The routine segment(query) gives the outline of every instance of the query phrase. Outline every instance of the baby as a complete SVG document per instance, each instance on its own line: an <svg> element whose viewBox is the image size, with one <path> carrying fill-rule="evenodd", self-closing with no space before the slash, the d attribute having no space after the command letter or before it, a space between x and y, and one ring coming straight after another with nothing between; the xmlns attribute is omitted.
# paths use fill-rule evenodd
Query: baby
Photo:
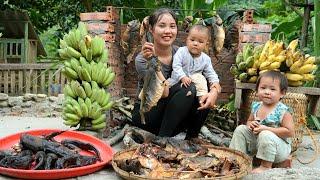
<svg viewBox="0 0 320 180"><path fill-rule="evenodd" d="M206 46L209 42L209 32L208 28L202 25L193 25L190 30L186 42L186 46L179 48L175 54L173 58L173 69L171 77L168 81L171 87L172 86L181 81L182 85L186 87L190 85L192 82L195 84L197 92L197 96L200 97L208 93L208 86L207 79L210 84L210 89L215 87L219 93L221 89L218 76L214 70L211 62L211 58L203 52Z"/></svg>

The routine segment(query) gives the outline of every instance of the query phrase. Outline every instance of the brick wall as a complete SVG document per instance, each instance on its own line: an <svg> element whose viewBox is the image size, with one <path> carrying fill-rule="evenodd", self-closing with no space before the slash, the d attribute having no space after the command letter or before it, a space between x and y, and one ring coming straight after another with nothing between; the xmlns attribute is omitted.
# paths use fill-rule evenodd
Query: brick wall
<svg viewBox="0 0 320 180"><path fill-rule="evenodd" d="M115 9L111 6L106 6L106 12L82 13L81 12L80 17L81 21L86 23L88 31L91 35L97 35L101 37L105 40L105 44L109 51L109 59L108 63L116 74L116 78L110 86L108 91L111 93L112 97L117 98L123 96L123 92L122 90L124 79L124 67L122 61L122 51L120 47L120 38L121 32L119 31L120 27L119 16Z"/></svg>
<svg viewBox="0 0 320 180"><path fill-rule="evenodd" d="M137 74L135 68L134 61L128 61L124 54L121 45L120 47L121 35L126 30L126 25L120 25L118 11L108 5L106 12L88 13L81 13L80 17L82 22L83 21L87 23L91 34L96 34L104 38L106 42L106 45L109 49L109 63L117 75L110 88L112 95L116 97L125 96L136 98L137 90ZM229 71L230 66L235 62L236 54L238 50L238 45L241 49L242 44L248 42L252 42L252 41L261 43L267 40L269 36L269 28L262 34L252 34L245 32L247 31L254 30L261 27L255 25L245 26L239 20L230 31L226 33L226 37L223 50L215 56L210 42L209 49L209 56L211 57L213 66L219 77L222 88L222 92L219 97L219 101L228 101L228 97L234 92L234 80L232 75ZM185 45L185 40L187 35L185 32L179 31L175 44L179 46ZM139 38L133 38L132 44L140 44L133 41L140 41ZM266 28L264 25L262 28Z"/></svg>
<svg viewBox="0 0 320 180"><path fill-rule="evenodd" d="M209 47L209 56L211 57L213 66L218 75L219 76L222 87L222 93L219 97L220 102L221 101L227 101L229 96L234 92L234 80L232 75L229 71L231 64L233 64L235 60L235 53L234 48L228 49L224 48L221 53L217 55L217 58L214 54L213 49ZM124 87L124 95L129 97L136 98L137 89L137 74L135 68L133 60L131 63L125 64ZM184 46L187 35L185 32L179 30L175 44L179 46ZM126 30L126 25L121 25L121 33L122 33ZM211 42L209 46L210 47L211 47Z"/></svg>

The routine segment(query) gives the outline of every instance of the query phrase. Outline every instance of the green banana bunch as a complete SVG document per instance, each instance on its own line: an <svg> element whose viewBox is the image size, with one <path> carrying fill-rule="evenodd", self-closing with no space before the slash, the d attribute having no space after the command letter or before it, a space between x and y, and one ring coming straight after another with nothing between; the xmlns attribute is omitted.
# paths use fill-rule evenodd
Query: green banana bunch
<svg viewBox="0 0 320 180"><path fill-rule="evenodd" d="M111 72L108 76L106 80L103 82L103 86L105 87L109 86L114 79L116 75L114 72Z"/></svg>
<svg viewBox="0 0 320 180"><path fill-rule="evenodd" d="M69 84L66 84L64 87L63 91L65 96L67 96L65 97L69 96L73 98L75 98L77 95L76 94L71 88Z"/></svg>
<svg viewBox="0 0 320 180"><path fill-rule="evenodd" d="M64 120L64 124L69 126L73 127L77 126L80 122L81 116L82 118L82 112L79 103L74 99L70 97L67 97L65 100L63 108L62 116Z"/></svg>
<svg viewBox="0 0 320 180"><path fill-rule="evenodd" d="M63 90L65 97L62 116L66 125L75 127L80 124L80 128L87 128L86 124L91 123L91 129L96 130L105 128L106 124L106 120L105 111L111 109L114 105L114 101L111 100L111 94L104 89L111 84L115 77L115 73L112 71L111 67L107 66L108 58L108 51L105 47L105 42L101 37L97 36L91 38L87 31L85 23L79 23L78 28L77 29L73 29L60 40L58 52L64 64L62 71L69 80Z"/></svg>
<svg viewBox="0 0 320 180"><path fill-rule="evenodd" d="M83 39L87 34L88 36L88 33L85 23L84 23L80 21L78 25L78 29L80 32L80 39Z"/></svg>
<svg viewBox="0 0 320 180"><path fill-rule="evenodd" d="M108 56L109 54L107 49L104 49L102 53L102 54L98 60L98 62L107 63L108 59Z"/></svg>
<svg viewBox="0 0 320 180"><path fill-rule="evenodd" d="M81 68L80 64L78 60L74 58L72 58L69 60L70 64L71 67L69 68L71 68L79 74L80 74Z"/></svg>
<svg viewBox="0 0 320 180"><path fill-rule="evenodd" d="M84 89L78 81L71 81L70 86L73 92L75 92L76 95L84 99L85 98L87 97L86 93Z"/></svg>
<svg viewBox="0 0 320 180"><path fill-rule="evenodd" d="M251 74L255 74L256 72L255 73L253 72L257 70L257 68L254 68L255 60L256 58L257 60L259 51L262 51L262 47L261 46L257 47L254 47L254 45L248 43L244 45L243 50L243 51L237 54L236 59L236 64L230 67L230 72L234 75L236 79L238 79L242 82L247 82L248 79L250 79ZM248 70L251 69L249 74Z"/></svg>
<svg viewBox="0 0 320 180"><path fill-rule="evenodd" d="M105 128L106 124L106 116L105 114L101 114L98 118L94 119L93 118L91 122L92 126L92 129L97 130Z"/></svg>
<svg viewBox="0 0 320 180"><path fill-rule="evenodd" d="M63 59L61 60L65 60L71 58L71 56L69 56L68 52L67 54L67 48L62 48L64 49L58 49L58 52L59 56Z"/></svg>
<svg viewBox="0 0 320 180"><path fill-rule="evenodd" d="M72 68L66 66L61 70L62 72L67 78L72 79L78 79L79 78L77 72L72 69Z"/></svg>
<svg viewBox="0 0 320 180"><path fill-rule="evenodd" d="M99 56L99 58L102 54L105 48L105 42L101 37L97 36L96 36L92 39L91 44L92 56L97 57Z"/></svg>
<svg viewBox="0 0 320 180"><path fill-rule="evenodd" d="M250 56L253 56L253 47L254 49L253 44L247 43L243 48L243 57L244 61L247 61Z"/></svg>
<svg viewBox="0 0 320 180"><path fill-rule="evenodd" d="M92 88L89 82L86 81L82 81L82 86L83 86L87 97L91 97L92 95Z"/></svg>
<svg viewBox="0 0 320 180"><path fill-rule="evenodd" d="M88 107L86 106L85 101L83 98L79 97L78 98L78 102L80 106L80 108L82 112L82 116L84 117L88 117L89 113Z"/></svg>

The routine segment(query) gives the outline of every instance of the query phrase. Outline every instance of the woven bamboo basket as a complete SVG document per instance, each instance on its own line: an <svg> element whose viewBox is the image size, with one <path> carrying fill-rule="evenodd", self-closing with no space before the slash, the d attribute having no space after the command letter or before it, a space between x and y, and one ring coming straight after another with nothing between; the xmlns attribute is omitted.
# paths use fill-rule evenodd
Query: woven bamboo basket
<svg viewBox="0 0 320 180"><path fill-rule="evenodd" d="M282 98L281 102L282 102L292 109L292 113L294 124L295 131L294 135L292 139L292 152L297 150L298 147L302 141L304 128L305 127L302 121L300 121L306 117L307 108L308 104L308 99L306 95L299 93L286 93L286 95ZM255 96L255 92L251 91L245 100L245 107L247 107L246 115L248 118L250 111L250 106L252 102L252 101L256 101L259 99Z"/></svg>
<svg viewBox="0 0 320 180"><path fill-rule="evenodd" d="M213 178L205 178L208 179L214 179L229 180L240 179L250 173L252 169L252 159L247 155L239 151L223 147L221 147L211 146L207 148L211 151L218 157L233 157L236 159L240 166L240 172L237 173L232 175L222 176L217 177ZM113 156L112 163L113 168L117 174L121 176L122 178L130 180L162 180L166 179L177 180L179 179L169 177L167 178L152 178L140 175L137 175L131 172L127 172L123 170L118 167L115 161L117 160L130 159L133 155L136 150L136 148L132 148L134 149L123 150L118 152ZM195 180L200 180L200 178L192 178Z"/></svg>

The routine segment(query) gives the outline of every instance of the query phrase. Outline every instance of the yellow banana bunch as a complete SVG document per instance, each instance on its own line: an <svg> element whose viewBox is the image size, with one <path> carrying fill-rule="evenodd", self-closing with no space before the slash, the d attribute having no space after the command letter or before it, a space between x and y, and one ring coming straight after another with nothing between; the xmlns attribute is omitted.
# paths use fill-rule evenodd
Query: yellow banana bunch
<svg viewBox="0 0 320 180"><path fill-rule="evenodd" d="M286 57L286 65L287 67L291 67L295 61L296 61L301 58L302 55L300 51L296 51L296 49L298 45L298 39L294 39L296 40L291 41L288 46L286 50L287 50Z"/></svg>
<svg viewBox="0 0 320 180"><path fill-rule="evenodd" d="M315 76L311 73L318 67L315 63L315 57L308 54L304 55L301 51L297 50L296 49L298 45L298 41L297 39L290 42L287 48L287 54L286 65L291 70L287 72L288 76L287 75L289 85L292 86L299 86L303 85L304 82L314 80Z"/></svg>
<svg viewBox="0 0 320 180"><path fill-rule="evenodd" d="M258 76L254 75L256 76L251 76L248 81L250 83L255 83L257 80Z"/></svg>
<svg viewBox="0 0 320 180"><path fill-rule="evenodd" d="M289 81L298 81L303 80L303 76L299 74L289 73L285 73L286 76Z"/></svg>
<svg viewBox="0 0 320 180"><path fill-rule="evenodd" d="M268 40L263 46L259 46L255 47L250 56L246 45L241 53L238 54L236 60L236 65L231 66L230 71L236 78L243 82L247 82L254 83L256 80L258 75L270 70L283 71L287 78L290 86L301 86L305 82L314 80L315 76L312 74L317 67L318 60L313 56L306 54L306 55L301 51L297 49L298 45L298 39L294 39L296 40L291 41L287 47L284 46L284 42L280 41ZM253 59L253 61L247 61Z"/></svg>
<svg viewBox="0 0 320 180"><path fill-rule="evenodd" d="M273 43L273 42L272 40L268 40L265 44L259 58L259 62L258 65L259 65L263 62L265 62L268 56L269 52L268 52L270 48L268 47L271 47Z"/></svg>
<svg viewBox="0 0 320 180"><path fill-rule="evenodd" d="M280 54L284 49L284 44L281 40L280 42L277 42L275 43L273 48L272 49L271 55L272 54L276 55L275 56L275 57L279 55L280 55Z"/></svg>
<svg viewBox="0 0 320 180"><path fill-rule="evenodd" d="M296 48L298 44L298 39L294 39L296 40L292 40L289 44L287 48L287 50L291 51L295 51Z"/></svg>
<svg viewBox="0 0 320 180"><path fill-rule="evenodd" d="M302 80L296 81L289 81L288 79L288 85L291 86L295 87L302 86L303 85L303 81Z"/></svg>
<svg viewBox="0 0 320 180"><path fill-rule="evenodd" d="M280 41L276 41L271 40L267 41L260 56L259 60L260 61L256 63L256 66L261 72L258 73L260 74L268 70L279 70L280 67L282 62L284 62L286 59L286 52L284 48L284 43Z"/></svg>

